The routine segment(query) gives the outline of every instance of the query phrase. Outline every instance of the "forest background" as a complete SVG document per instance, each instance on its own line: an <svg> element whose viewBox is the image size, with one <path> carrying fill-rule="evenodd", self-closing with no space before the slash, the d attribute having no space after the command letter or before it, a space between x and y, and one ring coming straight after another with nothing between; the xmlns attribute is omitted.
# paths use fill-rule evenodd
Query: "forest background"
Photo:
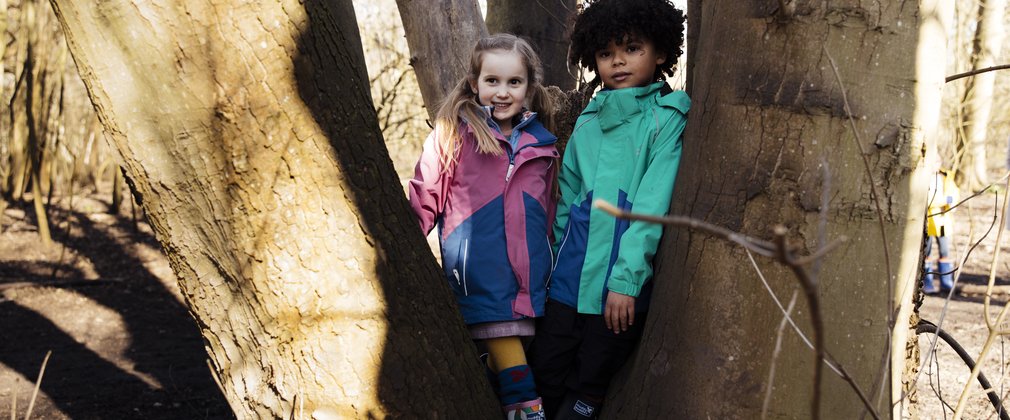
<svg viewBox="0 0 1010 420"><path fill-rule="evenodd" d="M10 338L0 354L5 369L0 377L0 407L23 413L29 406L45 351L60 346L84 354L73 363L93 375L109 372L106 383L89 376L75 377L71 366L56 364L62 356L57 351L34 410L41 418L88 416L88 409L169 418L192 409L209 416L226 415L230 410L208 371L199 332L193 328L182 294L138 203L134 200L119 156L110 147L49 2L30 0L0 0L4 10L2 51L2 98L7 107L0 115L0 217L4 239L0 249L0 281L3 286L4 332ZM944 166L955 169L963 192L983 191L981 211L998 210L1005 187L988 185L1007 174L1007 151L1010 133L1010 71L996 71L985 82L981 76L945 84L936 145ZM387 0L375 2L354 1L368 73L368 83L379 127L400 183L409 178L422 141L428 132L427 115L395 2ZM944 73L950 75L1006 62L1010 54L1003 27L1008 20L1004 3L1001 15L984 21L979 2L955 1L954 20L948 30L948 51ZM144 302L137 295L167 304L167 309L146 311L153 319L142 318L143 309L129 308L128 301ZM158 347L166 335L182 341L177 354ZM964 264L983 278L990 258ZM967 228L976 217L962 209L953 215ZM48 325L51 334L31 340L29 331L39 331L39 325ZM998 372L1006 371L1007 359L1000 356L992 366ZM977 413L990 413L983 398L978 398ZM142 390L138 395L112 392L124 387ZM1007 281L1007 267L999 266L1001 283ZM976 315L980 309L964 305L960 309ZM672 83L682 89L686 80L681 76ZM969 294L965 304L981 304ZM167 367L155 366L167 360L175 364ZM116 257L114 264L99 259ZM990 251L1001 247L991 242Z"/></svg>

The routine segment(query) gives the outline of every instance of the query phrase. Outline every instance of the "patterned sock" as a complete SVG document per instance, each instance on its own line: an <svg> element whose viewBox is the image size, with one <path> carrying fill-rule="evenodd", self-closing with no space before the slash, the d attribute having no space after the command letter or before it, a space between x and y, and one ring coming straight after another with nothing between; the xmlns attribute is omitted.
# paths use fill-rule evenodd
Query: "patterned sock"
<svg viewBox="0 0 1010 420"><path fill-rule="evenodd" d="M500 396L502 405L507 406L526 401L537 400L537 396L532 372L529 366L525 364L508 368L501 371L498 375L498 381L500 388Z"/></svg>
<svg viewBox="0 0 1010 420"><path fill-rule="evenodd" d="M536 399L536 400L524 402L505 407L506 415L506 420L547 420L540 399Z"/></svg>

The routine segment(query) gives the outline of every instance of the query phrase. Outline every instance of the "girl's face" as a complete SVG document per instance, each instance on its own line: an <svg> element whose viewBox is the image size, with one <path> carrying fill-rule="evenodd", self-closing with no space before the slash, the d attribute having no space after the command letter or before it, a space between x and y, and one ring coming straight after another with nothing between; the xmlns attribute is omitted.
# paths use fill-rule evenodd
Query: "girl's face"
<svg viewBox="0 0 1010 420"><path fill-rule="evenodd" d="M650 40L627 37L620 43L611 40L606 47L596 52L595 57L597 70L605 87L612 89L616 89L645 86L654 81L654 77L657 66L665 62L665 55L658 53Z"/></svg>
<svg viewBox="0 0 1010 420"><path fill-rule="evenodd" d="M486 106L494 106L492 116L499 126L503 134L510 134L512 127L512 118L522 110L529 83L527 71L521 56L516 51L492 50L483 53L480 73L476 81L471 83L471 89L476 92L480 104Z"/></svg>

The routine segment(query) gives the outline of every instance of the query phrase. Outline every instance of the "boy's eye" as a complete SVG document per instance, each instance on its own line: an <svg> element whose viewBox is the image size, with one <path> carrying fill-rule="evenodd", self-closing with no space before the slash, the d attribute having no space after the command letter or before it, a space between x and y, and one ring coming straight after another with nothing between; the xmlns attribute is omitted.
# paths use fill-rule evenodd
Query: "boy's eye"
<svg viewBox="0 0 1010 420"><path fill-rule="evenodd" d="M597 57L602 58L606 58L610 56L610 52L608 51L601 51L597 52Z"/></svg>
<svg viewBox="0 0 1010 420"><path fill-rule="evenodd" d="M637 45L630 45L627 47L627 51L630 52L636 52L642 49L641 46Z"/></svg>

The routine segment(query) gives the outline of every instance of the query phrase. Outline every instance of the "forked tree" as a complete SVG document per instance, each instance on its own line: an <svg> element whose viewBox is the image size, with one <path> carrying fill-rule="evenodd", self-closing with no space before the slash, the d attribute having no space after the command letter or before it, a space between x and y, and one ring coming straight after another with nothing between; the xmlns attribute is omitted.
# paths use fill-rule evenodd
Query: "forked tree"
<svg viewBox="0 0 1010 420"><path fill-rule="evenodd" d="M500 414L446 285L408 207L383 143L369 95L360 38L350 0L177 1L159 2L144 0L88 2L53 0L74 56L109 139L118 151L152 225L178 277L183 294L205 340L213 371L238 418L362 418L375 417L492 418Z"/></svg>

